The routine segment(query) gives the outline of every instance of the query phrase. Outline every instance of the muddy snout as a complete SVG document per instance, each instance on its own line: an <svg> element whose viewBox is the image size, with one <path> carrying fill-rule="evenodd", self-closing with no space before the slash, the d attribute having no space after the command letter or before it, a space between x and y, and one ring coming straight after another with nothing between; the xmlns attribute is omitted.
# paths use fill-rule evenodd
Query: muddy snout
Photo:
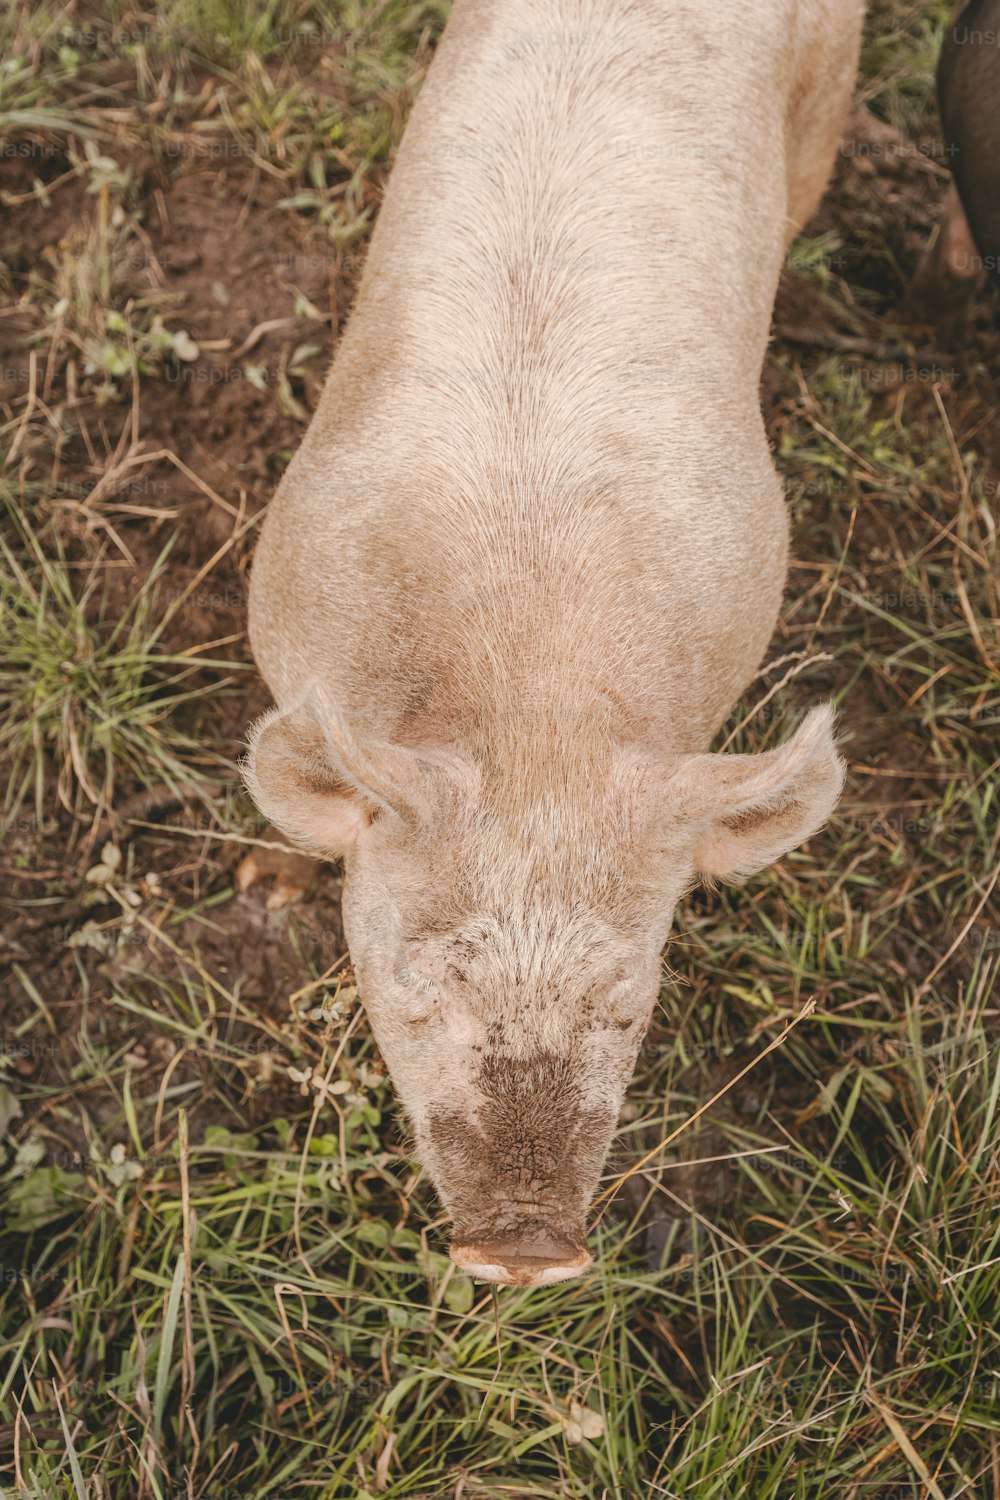
<svg viewBox="0 0 1000 1500"><path fill-rule="evenodd" d="M561 1232L541 1221L529 1221L515 1232L494 1238L469 1236L453 1243L450 1250L452 1260L467 1274L475 1278L500 1284L527 1287L544 1286L578 1277L592 1264L592 1258L584 1243L583 1226L573 1235Z"/></svg>
<svg viewBox="0 0 1000 1500"><path fill-rule="evenodd" d="M585 1242L585 1214L597 1184L615 1121L614 1110L591 1106L582 1095L579 1070L570 1058L542 1054L528 1059L486 1057L477 1079L477 1100L470 1109L432 1114L430 1134L437 1185L450 1211L453 1225L451 1259L469 1275L495 1283L527 1287L542 1286L579 1277L593 1262Z"/></svg>

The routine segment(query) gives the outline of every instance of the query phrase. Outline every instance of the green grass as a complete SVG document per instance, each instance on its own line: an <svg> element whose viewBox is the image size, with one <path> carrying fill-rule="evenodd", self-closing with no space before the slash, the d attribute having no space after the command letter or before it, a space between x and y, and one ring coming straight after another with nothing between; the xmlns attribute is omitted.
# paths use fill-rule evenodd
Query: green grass
<svg viewBox="0 0 1000 1500"><path fill-rule="evenodd" d="M222 692L233 682L233 665L200 653L169 654L161 649L161 638L173 610L162 606L157 585L169 559L170 544L161 552L145 584L126 605L113 611L101 593L98 568L79 587L56 532L50 536L48 551L25 513L11 511L12 543L0 535L0 747L8 774L4 815L13 819L28 799L41 820L52 787L61 806L80 815L87 805L100 815L113 806L118 785L164 786L182 799L186 789L204 798L210 796L212 781L196 763L205 761L203 748L180 723L175 710L194 699Z"/></svg>
<svg viewBox="0 0 1000 1500"><path fill-rule="evenodd" d="M236 894L233 867L259 829L232 769L241 726L258 708L241 617L256 518L315 398L310 362L332 287L337 319L348 305L389 158L445 17L445 3L174 3L142 12L109 0L80 13L50 2L3 12L0 89L1 197L13 223L0 272L16 310L3 359L19 371L4 403L0 746L7 788L0 859L0 922L8 964L0 1016L0 1495L73 1500L338 1500L342 1497L570 1500L859 1500L1000 1495L1000 1161L997 976L1000 952L997 726L1000 722L996 452L985 418L997 405L988 303L955 358L893 362L877 346L933 350L934 333L909 319L896 224L928 221L942 183L932 170L848 176L817 228L792 247L789 274L818 328L870 345L870 353L775 340L769 359L766 416L792 508L795 562L770 665L730 721L732 750L776 745L806 704L836 697L852 774L830 830L742 889L694 893L679 916L658 1012L630 1092L606 1185L653 1153L594 1218L595 1270L562 1288L491 1295L451 1267L438 1203L413 1158L336 936L336 877L328 870L302 905L268 916L261 893ZM189 328L239 289L242 266L196 292L175 271L177 204L194 182L200 203L241 208L293 287L288 324L237 356L252 328L223 326L212 353L225 380L191 391L181 378ZM907 136L934 139L931 81L946 3L877 0L866 40L858 98ZM298 285L312 257L330 281ZM654 1148L715 1099L665 1150Z"/></svg>
<svg viewBox="0 0 1000 1500"><path fill-rule="evenodd" d="M858 100L908 135L920 129L934 112L934 78L942 37L954 7L946 0L869 0L865 44L863 49Z"/></svg>

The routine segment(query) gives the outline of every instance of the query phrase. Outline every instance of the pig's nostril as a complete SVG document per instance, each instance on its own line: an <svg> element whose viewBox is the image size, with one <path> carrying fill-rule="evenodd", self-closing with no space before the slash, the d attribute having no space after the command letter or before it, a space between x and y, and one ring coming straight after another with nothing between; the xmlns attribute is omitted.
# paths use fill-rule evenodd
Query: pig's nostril
<svg viewBox="0 0 1000 1500"><path fill-rule="evenodd" d="M592 1257L580 1240L541 1230L510 1239L466 1238L464 1243L452 1245L450 1253L455 1264L474 1278L502 1284L530 1287L547 1285L574 1278L584 1273L592 1263Z"/></svg>

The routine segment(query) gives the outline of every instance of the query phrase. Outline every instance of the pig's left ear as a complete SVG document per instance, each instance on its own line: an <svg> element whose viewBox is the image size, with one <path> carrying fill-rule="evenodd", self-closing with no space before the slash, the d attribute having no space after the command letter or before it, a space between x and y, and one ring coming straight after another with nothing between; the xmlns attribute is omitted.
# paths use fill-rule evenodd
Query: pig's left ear
<svg viewBox="0 0 1000 1500"><path fill-rule="evenodd" d="M832 707L827 704L812 711L792 738L779 748L758 754L702 754L683 757L669 780L670 811L691 839L695 870L708 879L739 880L760 870L816 833L830 816L842 788L846 766L836 751Z"/></svg>
<svg viewBox="0 0 1000 1500"><path fill-rule="evenodd" d="M376 817L405 820L431 816L444 788L455 783L450 757L368 739L348 726L339 710L319 687L313 687L300 704L291 710L273 709L252 727L241 769L247 789L268 821L308 852L329 857L348 854Z"/></svg>

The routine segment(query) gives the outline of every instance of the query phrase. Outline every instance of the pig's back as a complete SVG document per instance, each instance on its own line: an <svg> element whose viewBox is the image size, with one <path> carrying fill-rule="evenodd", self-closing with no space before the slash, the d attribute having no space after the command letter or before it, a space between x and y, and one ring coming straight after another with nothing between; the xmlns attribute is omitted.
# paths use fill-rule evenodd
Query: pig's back
<svg viewBox="0 0 1000 1500"><path fill-rule="evenodd" d="M297 695L312 675L332 681L358 711L383 716L388 733L419 715L460 725L490 694L615 691L664 732L703 741L743 686L767 644L784 579L786 520L760 417L756 388L787 231L786 141L793 55L803 42L793 0L736 4L707 30L695 4L519 3L458 3L405 137L371 246L360 293L313 423L274 500L260 542L251 593L251 636L256 657L279 702Z"/></svg>

